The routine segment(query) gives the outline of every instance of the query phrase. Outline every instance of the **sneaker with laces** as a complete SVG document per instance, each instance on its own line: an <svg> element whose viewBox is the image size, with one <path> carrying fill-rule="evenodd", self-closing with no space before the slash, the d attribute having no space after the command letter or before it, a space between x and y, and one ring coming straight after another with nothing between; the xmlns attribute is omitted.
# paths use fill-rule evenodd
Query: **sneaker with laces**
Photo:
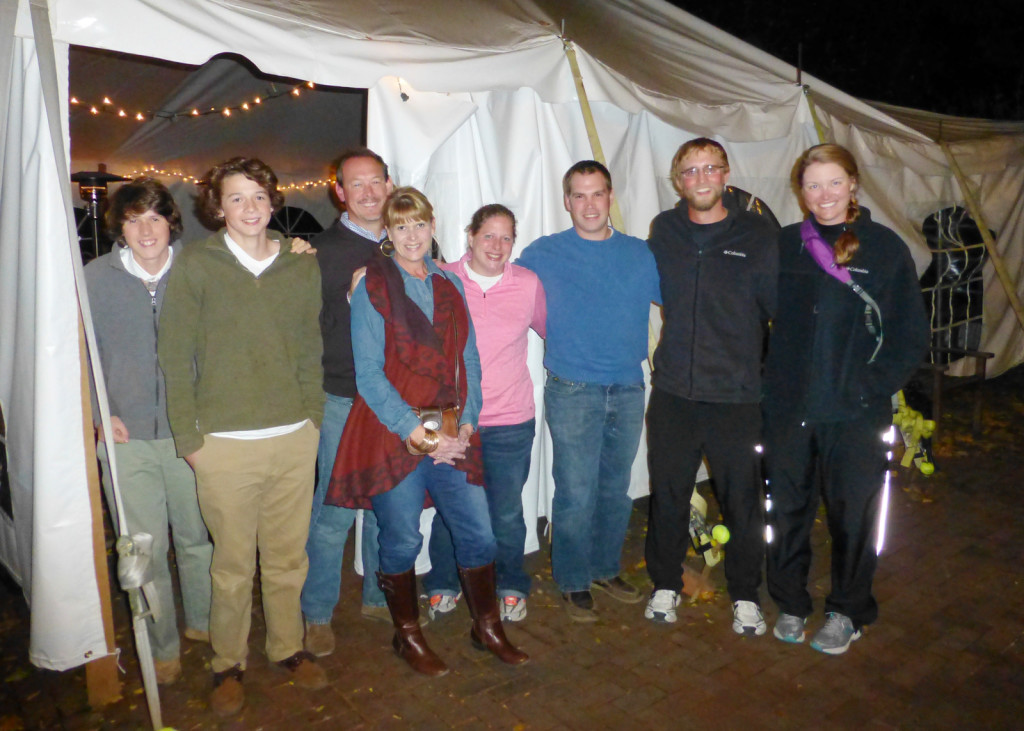
<svg viewBox="0 0 1024 731"><path fill-rule="evenodd" d="M442 616L452 613L457 607L458 602L461 597L461 593L456 595L442 594L435 594L429 597L429 608L428 612L431 620L436 620Z"/></svg>
<svg viewBox="0 0 1024 731"><path fill-rule="evenodd" d="M861 630L855 629L851 619L845 615L837 612L829 612L826 616L826 623L814 636L810 644L813 649L831 655L837 655L845 653L848 649L850 644L861 637Z"/></svg>
<svg viewBox="0 0 1024 731"><path fill-rule="evenodd" d="M675 623L677 619L676 608L681 604L681 598L679 592L666 589L654 590L647 603L644 615L647 619L662 623Z"/></svg>
<svg viewBox="0 0 1024 731"><path fill-rule="evenodd" d="M523 620L527 615L526 600L521 597L511 595L501 598L500 609L501 620L507 622L518 622Z"/></svg>
<svg viewBox="0 0 1024 731"><path fill-rule="evenodd" d="M773 633L776 638L784 642L796 644L802 643L805 638L805 629L806 619L784 613L780 613L773 630Z"/></svg>
<svg viewBox="0 0 1024 731"><path fill-rule="evenodd" d="M740 600L733 603L734 616L733 625L733 631L739 634L752 637L766 634L766 624L761 609L755 602Z"/></svg>
<svg viewBox="0 0 1024 731"><path fill-rule="evenodd" d="M563 603L568 614L571 620L575 622L588 623L596 622L598 618L594 608L594 601L591 592L587 590L575 591L562 594Z"/></svg>
<svg viewBox="0 0 1024 731"><path fill-rule="evenodd" d="M607 593L613 598L619 601L629 604L637 603L642 600L642 594L637 588L625 580L620 576L616 576L609 579L592 580L592 587L603 591Z"/></svg>

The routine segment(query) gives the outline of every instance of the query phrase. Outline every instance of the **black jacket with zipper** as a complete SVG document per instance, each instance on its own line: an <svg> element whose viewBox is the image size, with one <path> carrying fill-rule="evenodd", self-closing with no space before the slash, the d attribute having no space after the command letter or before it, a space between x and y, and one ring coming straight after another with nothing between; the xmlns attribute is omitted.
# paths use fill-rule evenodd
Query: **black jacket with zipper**
<svg viewBox="0 0 1024 731"><path fill-rule="evenodd" d="M928 344L928 324L914 263L906 245L895 232L871 220L869 209L861 207L859 219L852 225L861 245L848 266L852 278L877 302L881 315L882 344L874 360L869 363L877 345L876 335L866 326L865 301L848 286L823 271L805 249L798 223L784 228L779 239L780 261L779 303L765 368L765 412L774 419L790 419L832 423L864 417L882 418L891 407L891 395L902 388L921 362Z"/></svg>
<svg viewBox="0 0 1024 731"><path fill-rule="evenodd" d="M648 242L658 266L665 321L659 345L654 354L653 386L682 398L713 403L758 403L761 395L761 367L768 322L774 314L778 260L775 228L765 219L749 212L727 209L727 217L718 223L705 226L689 221L687 202L683 201L654 218Z"/></svg>

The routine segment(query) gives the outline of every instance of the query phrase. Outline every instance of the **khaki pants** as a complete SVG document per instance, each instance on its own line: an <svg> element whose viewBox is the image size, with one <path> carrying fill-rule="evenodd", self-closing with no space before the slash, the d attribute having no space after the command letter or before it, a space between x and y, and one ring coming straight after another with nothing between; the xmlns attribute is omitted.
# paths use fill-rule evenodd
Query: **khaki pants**
<svg viewBox="0 0 1024 731"><path fill-rule="evenodd" d="M200 507L214 543L212 566L212 603L210 619L211 642L215 655L210 666L217 673L238 665L245 669L251 620L252 586L259 549L262 595L267 634L265 651L270 662L283 660L303 649L303 623L299 598L308 568L305 547L309 526L319 431L309 423L297 431L281 436L257 440L241 440L207 436L194 461Z"/></svg>

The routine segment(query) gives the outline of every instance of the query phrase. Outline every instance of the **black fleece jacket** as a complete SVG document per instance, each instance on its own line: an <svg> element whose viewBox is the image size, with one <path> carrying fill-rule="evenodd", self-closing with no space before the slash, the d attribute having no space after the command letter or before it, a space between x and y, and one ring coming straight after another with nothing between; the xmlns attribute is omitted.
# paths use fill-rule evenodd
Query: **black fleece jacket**
<svg viewBox="0 0 1024 731"><path fill-rule="evenodd" d="M869 363L877 341L865 323L865 302L849 287L823 271L804 248L798 223L784 228L779 238L780 268L778 311L774 321L765 371L765 411L769 418L833 422L865 417L880 417L891 408L890 396L904 386L922 360L928 344L928 325L914 263L906 245L891 229L872 221L868 209L862 207L853 228L861 244L848 267L853 279L875 300L881 312L883 343L874 361Z"/></svg>
<svg viewBox="0 0 1024 731"><path fill-rule="evenodd" d="M761 396L761 366L768 320L774 315L778 261L775 228L765 219L749 212L728 210L725 220L708 226L690 222L687 203L682 201L675 207L659 214L652 221L649 244L658 266L665 321L660 342L654 356L653 386L679 397L713 403L757 403Z"/></svg>
<svg viewBox="0 0 1024 731"><path fill-rule="evenodd" d="M333 225L311 240L311 245L316 248L321 273L323 302L320 317L323 346L324 391L333 395L354 398L356 394L355 371L352 352L350 319L351 311L347 296L353 272L366 264L372 254L378 250L378 244L352 231L341 223L340 218Z"/></svg>

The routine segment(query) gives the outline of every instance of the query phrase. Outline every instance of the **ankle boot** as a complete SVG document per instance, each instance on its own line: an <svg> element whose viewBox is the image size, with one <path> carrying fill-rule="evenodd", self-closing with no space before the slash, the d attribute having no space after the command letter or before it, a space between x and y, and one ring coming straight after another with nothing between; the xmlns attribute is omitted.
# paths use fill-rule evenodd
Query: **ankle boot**
<svg viewBox="0 0 1024 731"><path fill-rule="evenodd" d="M495 567L493 562L485 566L469 569L459 567L458 570L469 610L473 619L471 638L474 647L480 650L488 650L494 654L502 661L511 665L523 664L529 660L529 656L511 644L505 636L495 595Z"/></svg>
<svg viewBox="0 0 1024 731"><path fill-rule="evenodd" d="M377 573L378 583L385 595L395 629L395 633L392 644L397 655L405 660L415 672L430 676L441 676L447 674L449 670L442 660L429 648L421 632L414 569L400 574L389 574Z"/></svg>

